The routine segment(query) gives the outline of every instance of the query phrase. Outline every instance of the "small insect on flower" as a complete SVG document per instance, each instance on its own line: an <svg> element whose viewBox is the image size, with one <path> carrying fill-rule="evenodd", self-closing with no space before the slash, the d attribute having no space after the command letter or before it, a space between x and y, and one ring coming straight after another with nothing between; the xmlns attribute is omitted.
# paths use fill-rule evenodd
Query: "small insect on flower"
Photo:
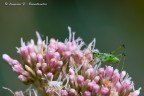
<svg viewBox="0 0 144 96"><path fill-rule="evenodd" d="M120 62L120 58L119 60L118 56L125 56L125 54L124 53L120 54L117 56L115 54L116 52L123 48L125 48L125 45L124 44L122 45L121 46L110 53L106 53L96 52L91 53L93 54L93 59L97 59L96 58L100 59L100 61L104 63L117 64ZM90 62L91 62L91 61L90 60Z"/></svg>
<svg viewBox="0 0 144 96"><path fill-rule="evenodd" d="M120 59L114 55L109 53L105 53L95 52L93 54L93 59L98 58L103 62L109 63L116 64L120 62Z"/></svg>

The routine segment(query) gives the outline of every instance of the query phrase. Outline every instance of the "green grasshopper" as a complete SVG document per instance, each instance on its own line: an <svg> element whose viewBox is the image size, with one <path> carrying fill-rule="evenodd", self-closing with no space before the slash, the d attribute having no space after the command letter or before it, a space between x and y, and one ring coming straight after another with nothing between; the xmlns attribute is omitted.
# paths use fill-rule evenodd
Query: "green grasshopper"
<svg viewBox="0 0 144 96"><path fill-rule="evenodd" d="M103 53L97 52L93 52L93 59L97 59L96 58L100 59L100 61L113 64L116 64L120 62L120 59L114 55L109 53Z"/></svg>
<svg viewBox="0 0 144 96"><path fill-rule="evenodd" d="M118 56L114 55L119 49L124 48L125 48L125 45L124 44L112 52L111 53L107 53L95 52L91 53L93 54L93 58L95 61L96 58L100 59L101 62L113 64L118 64L120 62L120 58L119 60ZM123 53L121 54L118 55L120 56L125 56L125 54ZM90 62L92 62L91 60Z"/></svg>

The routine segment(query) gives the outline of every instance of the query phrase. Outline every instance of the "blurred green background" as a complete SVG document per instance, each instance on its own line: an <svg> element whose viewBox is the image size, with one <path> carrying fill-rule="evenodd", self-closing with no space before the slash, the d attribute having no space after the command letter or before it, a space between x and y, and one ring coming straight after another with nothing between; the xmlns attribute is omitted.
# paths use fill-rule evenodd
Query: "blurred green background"
<svg viewBox="0 0 144 96"><path fill-rule="evenodd" d="M96 44L96 48L103 52L109 52L120 46L123 42L126 46L126 59L124 69L128 72L135 84L136 89L140 87L140 86L144 88L144 6L144 2L137 1L137 2L120 1L116 0L111 1L105 0L100 1L100 0L58 0L49 0L45 1L39 0L34 0L31 2L43 2L47 3L47 6L5 6L4 3L7 2L23 2L23 0L4 0L0 2L0 56L5 53L6 53L15 58L19 58L16 52L16 46L20 46L20 38L23 37L25 41L27 41L32 38L36 39L35 32L37 30L44 36L52 37L57 38L62 41L68 36L68 32L67 27L68 25L72 27L72 30L76 32L76 36L82 37L85 42L89 43L95 36L97 41ZM13 96L6 90L2 89L2 85L3 86L7 87L15 91L26 88L28 87L23 85L17 78L17 75L13 72L8 64L6 64L0 57L0 96ZM144 91L142 88L140 96L144 96ZM30 0L25 0L27 4Z"/></svg>

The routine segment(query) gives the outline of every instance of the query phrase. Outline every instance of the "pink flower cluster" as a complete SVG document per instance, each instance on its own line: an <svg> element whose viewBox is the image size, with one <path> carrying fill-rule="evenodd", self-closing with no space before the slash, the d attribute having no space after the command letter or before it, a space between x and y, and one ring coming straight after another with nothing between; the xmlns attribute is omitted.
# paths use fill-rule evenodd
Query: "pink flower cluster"
<svg viewBox="0 0 144 96"><path fill-rule="evenodd" d="M71 69L69 69L69 81L71 88L67 90L62 90L61 92L61 96L137 96L140 94L140 87L138 90L134 90L134 84L131 80L131 79L125 71L119 72L118 69L112 69L114 68L110 66L106 66L106 68L99 68L97 65L95 68L91 66L87 66L86 64L78 71L84 72L86 73L75 73L75 71ZM71 90L73 90L73 94L71 95ZM67 95L62 95L65 94L66 94L67 92ZM79 95L80 94L82 95Z"/></svg>
<svg viewBox="0 0 144 96"><path fill-rule="evenodd" d="M92 51L99 51L94 49L95 45L95 39L85 48L81 48L85 45L84 44L83 40L80 38L75 39L75 33L71 32L71 28L69 27L68 26L69 32L69 38L64 41L65 42L61 42L53 38L48 42L48 38L47 36L45 41L42 40L40 35L37 31L36 33L38 41L35 43L33 39L26 44L23 40L22 38L21 41L21 47L17 48L17 51L21 58L22 58L23 62L19 62L18 60L12 59L9 55L5 54L3 54L3 58L6 62L12 66L13 71L15 71L18 75L18 77L23 83L31 85L33 89L29 89L29 95L38 96L35 94L40 94L43 96L138 96L140 93L140 88L137 90L134 89L134 84L131 80L131 79L125 71L119 72L119 70L114 68L110 66L106 66L106 68L105 69L100 67L100 62L96 58L95 62L89 62L94 59L93 58ZM23 94L22 91L15 93L16 96L24 96L24 92Z"/></svg>

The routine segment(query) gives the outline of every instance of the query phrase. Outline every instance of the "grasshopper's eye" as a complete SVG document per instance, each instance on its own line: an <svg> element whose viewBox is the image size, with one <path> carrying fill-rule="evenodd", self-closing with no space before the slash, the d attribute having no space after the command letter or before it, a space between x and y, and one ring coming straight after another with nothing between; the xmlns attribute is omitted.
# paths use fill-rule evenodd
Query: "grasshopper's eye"
<svg viewBox="0 0 144 96"><path fill-rule="evenodd" d="M123 47L121 48L125 48L125 44L120 45Z"/></svg>

